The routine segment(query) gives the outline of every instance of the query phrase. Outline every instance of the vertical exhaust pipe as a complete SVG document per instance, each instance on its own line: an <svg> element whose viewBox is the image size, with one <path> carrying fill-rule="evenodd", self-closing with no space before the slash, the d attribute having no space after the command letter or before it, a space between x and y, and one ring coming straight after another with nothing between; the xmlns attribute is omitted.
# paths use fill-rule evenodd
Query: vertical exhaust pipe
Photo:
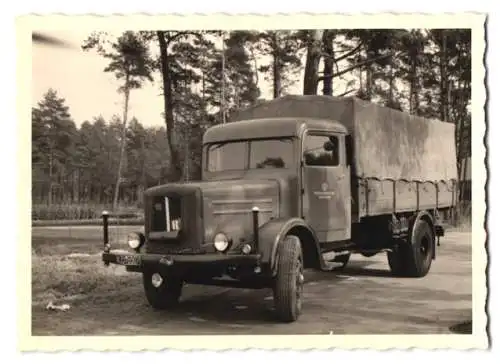
<svg viewBox="0 0 500 364"><path fill-rule="evenodd" d="M102 212L103 226L103 234L104 252L106 253L110 252L109 235L108 229L109 225L109 213L108 211L104 211ZM105 262L105 265L108 266L110 262Z"/></svg>
<svg viewBox="0 0 500 364"><path fill-rule="evenodd" d="M258 232L259 226L259 215L258 217L259 211L260 211L258 207L254 207L252 208L253 222L253 226L254 244L254 248L257 253L259 250L259 230Z"/></svg>

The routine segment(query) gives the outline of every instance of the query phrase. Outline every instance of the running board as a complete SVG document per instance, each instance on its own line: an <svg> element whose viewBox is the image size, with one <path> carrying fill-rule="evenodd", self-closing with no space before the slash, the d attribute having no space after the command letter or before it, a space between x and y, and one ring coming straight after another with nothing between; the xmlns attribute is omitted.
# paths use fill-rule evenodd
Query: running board
<svg viewBox="0 0 500 364"><path fill-rule="evenodd" d="M332 251L324 253L322 253L322 257L325 262L331 262L335 260L338 257L350 254L352 252L350 251L347 250L343 251Z"/></svg>
<svg viewBox="0 0 500 364"><path fill-rule="evenodd" d="M335 259L342 256L350 254L360 254L364 251L358 250L344 250L342 251L331 251L324 253L322 253L322 257L325 262L334 262ZM389 252L393 250L390 248L384 248L382 249L377 249L376 252L378 253L385 252ZM371 251L367 250L364 252L374 252L376 251Z"/></svg>

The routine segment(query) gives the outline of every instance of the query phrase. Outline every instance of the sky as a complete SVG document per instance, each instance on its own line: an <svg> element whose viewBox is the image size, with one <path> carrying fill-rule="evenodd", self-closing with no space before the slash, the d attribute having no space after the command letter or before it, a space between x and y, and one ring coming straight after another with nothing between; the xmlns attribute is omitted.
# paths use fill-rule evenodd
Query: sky
<svg viewBox="0 0 500 364"><path fill-rule="evenodd" d="M92 51L83 51L80 46L89 35L89 30L71 30L67 31L48 31L44 33L53 36L68 43L71 47L67 48L52 47L33 43L32 64L32 105L36 106L50 87L55 89L60 97L64 98L75 123L78 127L86 120L90 121L101 114L107 122L115 115L122 115L123 99L117 91L119 86L113 75L103 71L107 64L107 60ZM129 111L129 118L136 117L142 125L149 127L159 127L165 125L161 115L163 111L163 103L160 86L160 75L156 74L154 83L146 82L142 89L133 90L130 98ZM262 98L272 99L271 83L265 79L264 74L259 74L259 86ZM302 94L303 69L296 77L296 82L286 91L291 94ZM345 91L345 82L336 78L334 94ZM257 67L269 60L261 58L257 60Z"/></svg>
<svg viewBox="0 0 500 364"><path fill-rule="evenodd" d="M67 32L47 32L47 34L55 36L67 42L72 48L59 48L36 44L33 45L32 61L32 105L36 105L42 98L49 88L55 89L60 97L64 98L77 127L86 120L90 120L94 117L101 115L108 121L114 114L121 115L123 102L121 95L117 93L118 84L115 80L113 75L103 71L108 62L94 52L85 52L81 49L81 45L88 36L87 32L69 31ZM159 85L150 83L139 90L134 90L131 96L129 116L136 116L144 126L163 126L161 115L163 109Z"/></svg>
<svg viewBox="0 0 500 364"><path fill-rule="evenodd" d="M72 31L46 32L46 34L51 35L67 42L72 47L68 48L60 48L37 44L33 44L32 65L33 88L32 93L32 105L35 106L42 98L49 88L55 89L60 97L64 98L75 123L78 127L86 120L90 121L101 114L106 120L110 120L113 115L122 115L123 97L117 92L118 84L112 75L103 71L107 64L107 60L98 55L93 51L84 51L80 48L83 42L89 35L88 31ZM161 116L163 109L163 101L161 95L159 73L153 83L146 83L142 89L134 90L131 95L129 109L129 118L135 117L145 126L164 126ZM271 99L271 84L264 79L263 75L259 75L259 86L261 90L261 97ZM289 93L301 93L301 81L302 75L298 75L296 86L290 88Z"/></svg>

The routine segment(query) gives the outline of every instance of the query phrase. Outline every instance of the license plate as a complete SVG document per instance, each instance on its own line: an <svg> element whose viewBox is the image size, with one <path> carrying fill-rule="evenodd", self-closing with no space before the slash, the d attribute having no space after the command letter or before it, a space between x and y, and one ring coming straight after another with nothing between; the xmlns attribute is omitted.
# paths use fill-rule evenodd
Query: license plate
<svg viewBox="0 0 500 364"><path fill-rule="evenodd" d="M129 266L139 266L141 262L140 256L138 255L117 255L116 260L118 264Z"/></svg>

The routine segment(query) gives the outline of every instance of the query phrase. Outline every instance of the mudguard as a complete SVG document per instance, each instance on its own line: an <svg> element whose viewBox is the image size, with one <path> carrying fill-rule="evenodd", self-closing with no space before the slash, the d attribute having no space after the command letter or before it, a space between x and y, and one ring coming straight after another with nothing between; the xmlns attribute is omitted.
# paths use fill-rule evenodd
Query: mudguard
<svg viewBox="0 0 500 364"><path fill-rule="evenodd" d="M324 269L326 266L321 254L318 240L314 232L304 220L299 218L293 218L289 219L279 219L271 220L259 228L259 249L262 255L262 262L269 268L273 275L276 273L277 252L278 246L291 231L295 233L299 231L303 250L306 246L309 262L309 266L319 269Z"/></svg>

